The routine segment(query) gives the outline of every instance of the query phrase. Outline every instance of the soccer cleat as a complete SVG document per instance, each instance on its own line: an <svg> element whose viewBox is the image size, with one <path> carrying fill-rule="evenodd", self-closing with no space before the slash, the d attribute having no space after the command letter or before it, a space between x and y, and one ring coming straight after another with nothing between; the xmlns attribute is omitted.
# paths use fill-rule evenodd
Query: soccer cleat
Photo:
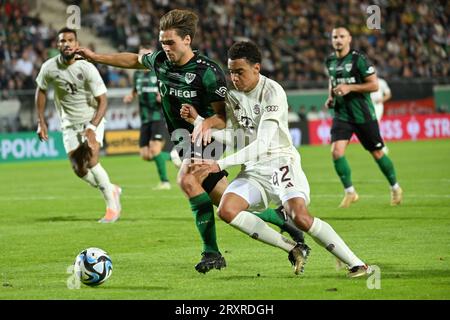
<svg viewBox="0 0 450 320"><path fill-rule="evenodd" d="M397 189L393 190L391 190L391 206L395 206L401 204L402 200L402 196L403 192L401 188L399 186Z"/></svg>
<svg viewBox="0 0 450 320"><path fill-rule="evenodd" d="M357 193L355 192L346 192L344 197L342 201L339 206L339 208L348 208L351 204L352 203L358 201L359 197Z"/></svg>
<svg viewBox="0 0 450 320"><path fill-rule="evenodd" d="M349 269L348 277L353 278L362 277L360 276L370 275L373 271L373 269L368 265L363 265L361 266L356 266Z"/></svg>
<svg viewBox="0 0 450 320"><path fill-rule="evenodd" d="M222 268L226 267L226 262L224 258L220 253L216 252L203 252L201 261L196 265L195 264L195 269L200 273L204 274L214 268L219 270Z"/></svg>
<svg viewBox="0 0 450 320"><path fill-rule="evenodd" d="M294 273L297 275L304 272L304 266L305 265L310 252L310 249L306 244L302 243L298 243L289 253L288 258L294 268Z"/></svg>
<svg viewBox="0 0 450 320"><path fill-rule="evenodd" d="M104 217L97 222L102 223L112 223L118 220L120 216L120 212L118 212L110 208L107 208L106 212Z"/></svg>
<svg viewBox="0 0 450 320"><path fill-rule="evenodd" d="M161 182L157 185L157 186L152 189L154 190L170 190L171 188L171 184L167 181L163 181Z"/></svg>
<svg viewBox="0 0 450 320"><path fill-rule="evenodd" d="M283 206L281 206L274 210L285 222L280 228L282 232L287 232L294 241L298 243L304 243L304 235L302 231L296 226L292 219L286 212Z"/></svg>

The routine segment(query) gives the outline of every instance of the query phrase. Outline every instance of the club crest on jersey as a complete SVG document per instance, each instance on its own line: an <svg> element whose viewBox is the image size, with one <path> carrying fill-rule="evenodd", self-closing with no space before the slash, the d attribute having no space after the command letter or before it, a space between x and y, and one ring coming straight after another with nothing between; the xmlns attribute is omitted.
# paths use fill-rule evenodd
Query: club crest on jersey
<svg viewBox="0 0 450 320"><path fill-rule="evenodd" d="M352 63L346 63L348 64L344 64L346 65L344 66L346 71L349 72L351 71L352 67Z"/></svg>
<svg viewBox="0 0 450 320"><path fill-rule="evenodd" d="M254 106L253 109L254 114L259 115L261 110L260 108L260 104L259 106L258 104Z"/></svg>
<svg viewBox="0 0 450 320"><path fill-rule="evenodd" d="M195 79L196 75L196 74L191 73L187 72L185 75L185 80L187 84L189 84Z"/></svg>

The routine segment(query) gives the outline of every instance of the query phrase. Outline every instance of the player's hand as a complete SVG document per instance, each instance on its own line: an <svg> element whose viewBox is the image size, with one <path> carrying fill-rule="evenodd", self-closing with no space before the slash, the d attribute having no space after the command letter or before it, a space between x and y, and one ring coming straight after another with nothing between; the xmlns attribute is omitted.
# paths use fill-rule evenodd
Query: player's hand
<svg viewBox="0 0 450 320"><path fill-rule="evenodd" d="M186 121L192 124L194 124L196 117L197 119L198 113L194 107L192 105L188 104L183 104L181 105L180 114L181 118L182 118Z"/></svg>
<svg viewBox="0 0 450 320"><path fill-rule="evenodd" d="M129 94L127 95L123 98L123 102L126 104L128 104L132 102L134 98L133 94Z"/></svg>
<svg viewBox="0 0 450 320"><path fill-rule="evenodd" d="M37 133L39 138L41 142L44 141L48 141L48 130L47 126L45 122L40 122L39 121L38 126L36 133Z"/></svg>
<svg viewBox="0 0 450 320"><path fill-rule="evenodd" d="M94 58L96 54L91 50L87 48L81 47L80 47L76 49L75 54L79 55L83 59L85 59L89 61L94 61ZM79 58L76 58L76 60L79 60Z"/></svg>
<svg viewBox="0 0 450 320"><path fill-rule="evenodd" d="M335 95L340 96L344 96L351 92L350 87L350 86L346 84L340 84L334 88L333 91Z"/></svg>
<svg viewBox="0 0 450 320"><path fill-rule="evenodd" d="M211 128L210 119L204 119L202 122L195 126L193 131L192 134L192 142L198 144L196 145L201 145L202 141L203 142L203 146L205 146L211 143L212 137L212 132Z"/></svg>
<svg viewBox="0 0 450 320"><path fill-rule="evenodd" d="M333 107L333 97L328 97L324 105L325 105L325 107L329 109Z"/></svg>
<svg viewBox="0 0 450 320"><path fill-rule="evenodd" d="M96 135L95 131L89 128L88 129L87 128L83 134L86 138L87 144L90 149L93 150L95 149L97 143L96 139Z"/></svg>
<svg viewBox="0 0 450 320"><path fill-rule="evenodd" d="M190 172L194 175L208 175L211 173L216 173L222 171L215 160L204 159L194 158L190 160L192 161L189 165Z"/></svg>

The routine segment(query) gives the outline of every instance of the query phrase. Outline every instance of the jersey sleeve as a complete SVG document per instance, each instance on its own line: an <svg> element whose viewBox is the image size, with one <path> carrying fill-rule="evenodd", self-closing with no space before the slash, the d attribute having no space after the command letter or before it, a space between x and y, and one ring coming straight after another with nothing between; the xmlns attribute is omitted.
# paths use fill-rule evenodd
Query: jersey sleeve
<svg viewBox="0 0 450 320"><path fill-rule="evenodd" d="M87 68L87 81L92 93L95 97L97 97L107 92L107 90L102 78L101 77L99 72L95 66L89 63L88 67Z"/></svg>
<svg viewBox="0 0 450 320"><path fill-rule="evenodd" d="M153 71L155 63L157 55L161 52L159 51L155 51L155 52L142 55L139 62L148 69Z"/></svg>
<svg viewBox="0 0 450 320"><path fill-rule="evenodd" d="M265 93L265 98L266 104L262 106L262 114L261 121L272 120L277 122L281 122L283 115L288 112L287 107L288 109L287 97L284 91L281 87L275 87Z"/></svg>
<svg viewBox="0 0 450 320"><path fill-rule="evenodd" d="M50 77L49 79L47 64L44 63L41 68L36 79L37 86L41 89L43 90L47 90L50 82Z"/></svg>
<svg viewBox="0 0 450 320"><path fill-rule="evenodd" d="M205 88L206 93L208 102L211 103L211 102L224 101L227 90L225 75L223 71L218 67L208 68L203 77L203 84Z"/></svg>
<svg viewBox="0 0 450 320"><path fill-rule="evenodd" d="M357 67L359 72L362 76L362 78L364 78L373 74L375 74L375 69L372 63L365 55L361 54L360 54L357 61Z"/></svg>

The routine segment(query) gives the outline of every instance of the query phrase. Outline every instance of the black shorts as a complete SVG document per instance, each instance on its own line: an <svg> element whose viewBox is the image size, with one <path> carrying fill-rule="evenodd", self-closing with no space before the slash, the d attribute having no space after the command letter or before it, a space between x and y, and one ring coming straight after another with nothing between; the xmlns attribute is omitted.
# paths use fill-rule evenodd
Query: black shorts
<svg viewBox="0 0 450 320"><path fill-rule="evenodd" d="M377 119L366 123L360 124L348 122L337 119L333 119L333 122L331 130L331 143L340 140L350 140L354 132L359 140L366 150L371 151L379 150L384 147L384 143L380 133L378 122Z"/></svg>
<svg viewBox="0 0 450 320"><path fill-rule="evenodd" d="M139 146L142 148L143 147L148 146L150 141L155 140L163 141L164 139L164 135L165 131L167 131L165 124L163 120L159 120L161 121L153 121L146 123L142 124L140 130Z"/></svg>
<svg viewBox="0 0 450 320"><path fill-rule="evenodd" d="M175 147L179 155L182 160L186 159L197 158L217 160L221 158L222 155L225 150L225 145L216 141L212 141L211 143L206 146L197 146L190 142L180 143L177 145ZM203 189L208 193L210 193L221 179L228 176L228 172L224 170L216 173L209 174L202 184Z"/></svg>

